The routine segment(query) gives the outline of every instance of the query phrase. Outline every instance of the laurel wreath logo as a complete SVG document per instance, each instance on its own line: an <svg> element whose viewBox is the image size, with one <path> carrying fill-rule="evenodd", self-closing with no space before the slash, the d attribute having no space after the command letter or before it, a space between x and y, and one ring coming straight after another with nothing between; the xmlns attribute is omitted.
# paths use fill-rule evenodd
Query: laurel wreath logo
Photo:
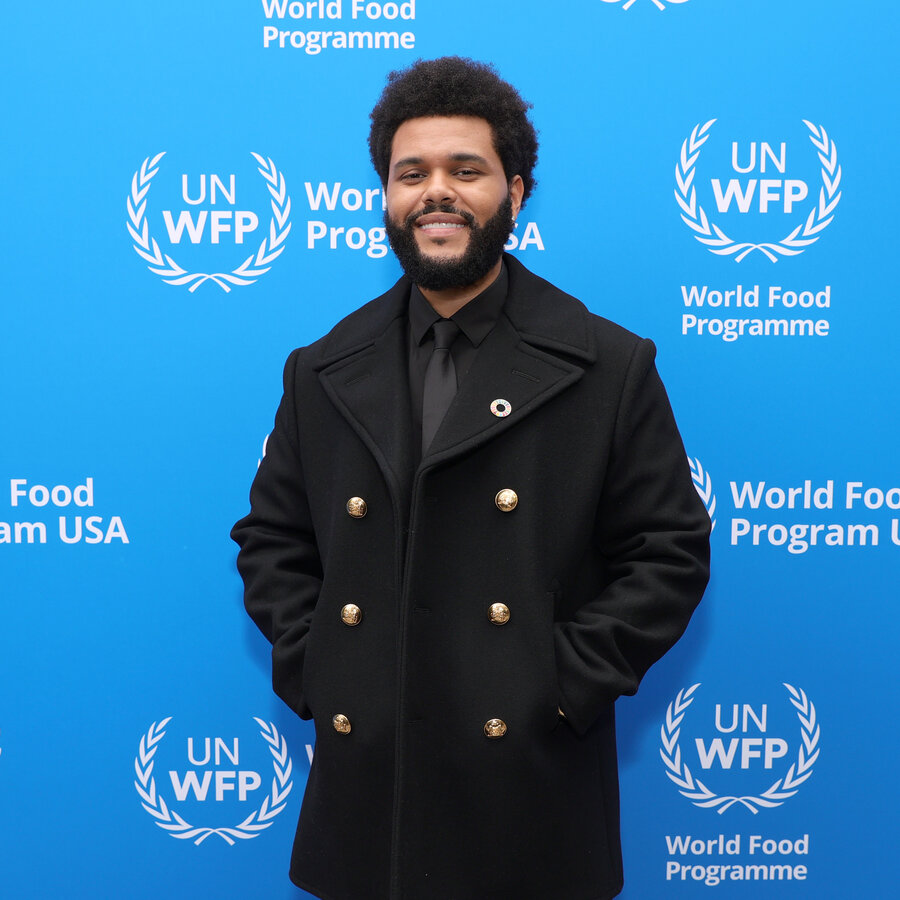
<svg viewBox="0 0 900 900"><path fill-rule="evenodd" d="M700 149L709 137L709 130L717 119L712 119L701 125L696 125L687 139L683 142L676 170L675 197L682 211L681 218L695 232L694 237L714 254L734 256L736 262L740 262L752 251L759 250L774 263L781 256L796 256L821 237L821 232L832 222L835 210L840 200L841 167L838 163L836 144L828 136L825 128L803 120L810 133L809 138L818 152L822 183L817 204L813 206L805 220L780 241L760 243L738 242L731 239L714 223L709 220L702 206L698 203L693 179Z"/></svg>
<svg viewBox="0 0 900 900"><path fill-rule="evenodd" d="M675 700L669 704L661 733L662 746L660 753L666 768L666 775L680 788L679 792L699 807L715 808L720 815L737 802L756 814L761 808L772 808L782 805L785 800L795 795L800 785L808 779L819 753L820 728L816 721L816 709L803 691L783 683L790 695L790 702L795 707L801 727L801 742L796 763L791 765L786 775L758 796L720 796L712 791L698 779L693 777L687 764L682 761L679 740L681 723L688 708L693 703L695 691L700 687L698 683L678 693Z"/></svg>
<svg viewBox="0 0 900 900"><path fill-rule="evenodd" d="M689 0L651 0L659 10L664 10L667 2L671 4L679 4L687 2ZM623 7L624 10L629 10L637 0L626 0ZM603 2L610 3L621 3L623 0L603 0Z"/></svg>
<svg viewBox="0 0 900 900"><path fill-rule="evenodd" d="M237 839L251 839L272 825L272 821L285 807L287 798L292 788L292 761L288 753L286 742L273 723L254 717L261 730L260 734L268 744L273 760L274 775L271 790L258 809L236 826L218 828L193 826L167 805L161 793L157 791L153 774L154 758L160 742L165 735L165 729L172 717L167 717L158 723L154 722L141 738L138 752L134 762L136 777L134 785L141 798L143 808L156 819L156 824L174 837L183 840L192 839L196 846L213 834L218 835L230 845L234 845Z"/></svg>
<svg viewBox="0 0 900 900"><path fill-rule="evenodd" d="M258 170L266 182L271 199L272 217L270 221L268 237L263 239L255 255L251 254L241 265L227 273L191 273L184 269L168 255L161 252L157 242L150 234L146 217L146 199L153 179L159 170L158 165L166 151L162 151L152 158L147 157L133 176L130 193L127 199L128 230L134 242L134 250L149 263L148 269L163 278L167 284L176 285L190 284L189 292L193 292L207 280L211 280L228 293L231 289L230 285L245 286L253 283L272 268L270 264L284 251L284 242L292 228L289 219L291 204L284 178L270 158L264 158L255 152L251 154L258 163Z"/></svg>
<svg viewBox="0 0 900 900"><path fill-rule="evenodd" d="M698 458L687 458L695 488L706 508L711 522L711 531L715 529L716 521L715 515L716 509L716 497L713 492L711 479L708 473L704 469Z"/></svg>

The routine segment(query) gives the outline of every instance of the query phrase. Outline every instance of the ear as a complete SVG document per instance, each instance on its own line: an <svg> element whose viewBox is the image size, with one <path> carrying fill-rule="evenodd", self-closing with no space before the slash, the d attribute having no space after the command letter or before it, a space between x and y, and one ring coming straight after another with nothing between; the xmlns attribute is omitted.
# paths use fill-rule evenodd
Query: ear
<svg viewBox="0 0 900 900"><path fill-rule="evenodd" d="M509 194L512 206L512 213L514 221L517 218L522 205L522 200L524 192L524 184L521 176L515 175L509 182Z"/></svg>

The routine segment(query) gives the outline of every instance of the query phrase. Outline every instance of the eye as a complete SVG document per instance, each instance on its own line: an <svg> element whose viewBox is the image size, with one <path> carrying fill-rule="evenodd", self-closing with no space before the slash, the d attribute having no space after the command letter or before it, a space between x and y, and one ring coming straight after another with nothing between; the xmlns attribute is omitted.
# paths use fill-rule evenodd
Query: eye
<svg viewBox="0 0 900 900"><path fill-rule="evenodd" d="M419 180L425 177L423 172L417 171L411 171L403 173L399 176L399 180L408 182L413 181Z"/></svg>
<svg viewBox="0 0 900 900"><path fill-rule="evenodd" d="M476 177L480 174L477 170L470 168L463 168L457 170L455 174L459 177L466 178L472 178Z"/></svg>

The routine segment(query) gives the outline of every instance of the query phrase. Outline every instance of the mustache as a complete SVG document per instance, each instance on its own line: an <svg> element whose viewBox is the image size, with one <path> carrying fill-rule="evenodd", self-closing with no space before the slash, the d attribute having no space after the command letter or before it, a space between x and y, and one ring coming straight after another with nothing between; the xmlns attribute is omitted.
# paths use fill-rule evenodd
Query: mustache
<svg viewBox="0 0 900 900"><path fill-rule="evenodd" d="M475 218L471 213L464 211L458 209L449 204L433 204L426 206L422 209L409 215L404 221L404 225L408 228L412 227L419 217L436 213L443 213L455 215L464 219L469 227L475 227Z"/></svg>

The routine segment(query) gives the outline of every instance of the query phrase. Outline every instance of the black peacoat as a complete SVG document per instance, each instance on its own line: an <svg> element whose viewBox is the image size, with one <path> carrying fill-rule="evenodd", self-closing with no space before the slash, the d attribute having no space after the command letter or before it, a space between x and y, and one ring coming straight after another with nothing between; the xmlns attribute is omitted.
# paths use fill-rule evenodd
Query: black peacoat
<svg viewBox="0 0 900 900"><path fill-rule="evenodd" d="M417 463L409 411L406 314L408 279L348 317L317 343L292 352L285 369L284 394L251 495L251 513L234 526L247 610L272 644L274 689L298 715L316 720L316 745L292 857L294 883L327 900L604 900L622 886L613 701L634 692L643 674L682 634L707 582L709 520L693 486L679 433L654 363L654 345L601 318L507 256L509 296L501 319L482 345L426 456ZM490 408L500 398L511 408L502 418Z"/></svg>

